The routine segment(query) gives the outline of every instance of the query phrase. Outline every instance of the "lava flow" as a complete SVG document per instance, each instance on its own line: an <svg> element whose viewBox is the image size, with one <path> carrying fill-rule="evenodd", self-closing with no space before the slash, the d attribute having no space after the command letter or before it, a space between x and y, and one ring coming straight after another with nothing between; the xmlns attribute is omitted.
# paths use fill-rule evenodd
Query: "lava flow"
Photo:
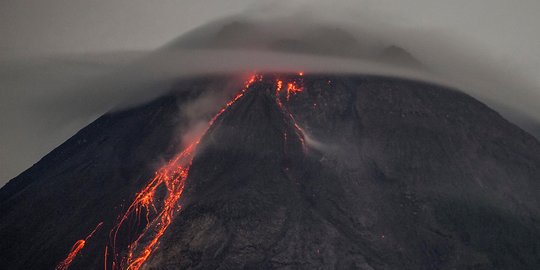
<svg viewBox="0 0 540 270"><path fill-rule="evenodd" d="M113 259L112 264L112 269L120 269L125 268L129 270L137 270L141 267L155 249L161 237L171 223L173 218L173 214L181 209L181 207L178 202L182 195L193 156L202 136L207 132L205 131L196 141L192 143L165 165L159 169L154 177L136 196L134 200L110 232ZM127 257L119 258L116 247L116 241L119 230L126 221L133 215L138 219L144 210L147 222L145 227L135 240L128 247ZM253 75L246 83L242 91L222 108L210 121L207 130L226 109L242 97L251 84L263 78L258 75ZM156 205L158 199L156 193L163 185L166 189L166 194L161 206ZM108 249L106 246L104 259L106 260L108 256ZM153 217L150 217L150 211L155 211ZM105 269L108 263L105 261Z"/></svg>
<svg viewBox="0 0 540 270"><path fill-rule="evenodd" d="M109 232L110 250L109 245L105 245L104 260L104 269L108 269L107 259L112 256L111 269L139 270L158 245L159 241L171 223L175 212L180 211L182 206L178 203L182 195L193 157L202 137L218 118L228 108L242 97L249 87L256 81L262 81L262 75L254 75L246 82L242 91L231 100L211 119L205 132L193 142L166 164L157 170L154 177L136 195L124 214L120 215L116 223ZM143 212L146 220L145 226L128 246L126 254L120 254L125 248L117 249L117 237L123 225L129 220L136 219L138 225ZM304 150L306 149L303 132L298 125L291 114L281 102L281 92L283 88L283 80L276 80L276 101L281 110L289 117L295 128L295 132L303 146ZM102 224L101 222L84 240L77 241L66 259L59 264L56 269L61 270L67 269L80 250L84 247L86 242ZM299 73L300 79L294 79L287 81L287 86L285 94L286 102L291 96L303 91L303 73ZM164 188L165 192L164 196L159 195ZM284 134L286 140L288 134Z"/></svg>
<svg viewBox="0 0 540 270"><path fill-rule="evenodd" d="M94 229L85 239L81 239L76 242L73 246L70 252L66 258L57 265L55 269L58 270L67 270L72 262L73 260L84 247L86 243L93 235L103 224L103 222L100 222Z"/></svg>
<svg viewBox="0 0 540 270"><path fill-rule="evenodd" d="M302 145L304 152L308 150L307 149L305 142L304 132L297 123L293 116L286 108L283 104L281 100L282 95L282 91L285 91L285 98L288 103L291 96L303 92L304 88L303 83L303 78L304 72L298 72L299 78L293 79L287 82L287 88L283 90L283 80L279 79L276 80L276 89L275 93L276 97L276 102L280 109L287 115L288 115L295 129L296 134L300 141ZM284 133L284 140L287 141L287 135L288 134Z"/></svg>

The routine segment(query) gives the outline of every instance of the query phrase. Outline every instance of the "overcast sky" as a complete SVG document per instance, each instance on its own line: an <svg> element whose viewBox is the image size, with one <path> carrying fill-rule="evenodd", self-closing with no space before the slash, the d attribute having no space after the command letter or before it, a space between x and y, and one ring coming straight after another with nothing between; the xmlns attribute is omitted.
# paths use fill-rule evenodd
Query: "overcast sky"
<svg viewBox="0 0 540 270"><path fill-rule="evenodd" d="M157 48L195 27L220 18L238 14L249 14L263 18L280 14L314 14L316 20L336 21L374 31L384 31L386 35L412 32L419 35L407 38L405 34L399 41L427 64L431 61L442 70L456 64L451 54L434 54L441 47L422 45L424 41L436 35L437 40L426 44L454 44L463 55L477 57L474 63L462 61L472 69L482 65L486 71L477 73L481 81L507 80L509 85L518 80L523 82L523 93L500 94L507 99L523 95L523 112L538 116L535 105L540 108L540 62L540 0L456 0L452 1L412 0L290 1L206 0L162 1L134 0L2 0L0 7L0 186L30 166L104 111L80 114L40 103L59 91L95 79L122 66L140 54ZM517 98L511 105L518 106L522 101ZM491 74L507 74L493 79Z"/></svg>

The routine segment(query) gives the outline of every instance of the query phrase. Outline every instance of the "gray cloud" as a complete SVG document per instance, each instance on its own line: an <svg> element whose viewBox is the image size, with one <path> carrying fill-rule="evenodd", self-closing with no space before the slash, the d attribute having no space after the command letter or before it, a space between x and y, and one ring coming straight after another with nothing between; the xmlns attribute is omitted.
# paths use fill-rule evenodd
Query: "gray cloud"
<svg viewBox="0 0 540 270"><path fill-rule="evenodd" d="M453 1L447 4L424 0L406 1L267 1L257 4L246 1L192 1L151 3L147 1L47 1L8 1L0 3L0 29L4 37L0 43L0 120L3 128L0 134L0 184L19 173L85 125L107 110L130 106L161 94L177 79L204 74L217 74L254 71L335 72L382 74L422 79L457 87L487 103L515 122L530 130L538 130L540 90L540 56L536 51L540 44L540 2L526 0L511 4L507 1ZM171 42L167 42L182 33L187 33ZM212 97L201 102L215 103ZM168 44L155 52L150 52L163 44Z"/></svg>

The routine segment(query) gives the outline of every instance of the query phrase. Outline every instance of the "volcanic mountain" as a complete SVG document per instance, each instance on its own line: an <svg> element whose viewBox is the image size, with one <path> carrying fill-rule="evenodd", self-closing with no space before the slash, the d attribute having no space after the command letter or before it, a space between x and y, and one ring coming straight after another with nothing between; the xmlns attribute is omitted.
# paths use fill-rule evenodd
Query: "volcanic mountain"
<svg viewBox="0 0 540 270"><path fill-rule="evenodd" d="M5 269L248 269L540 269L540 142L473 98L456 90L417 81L376 76L314 75L302 74L264 74L254 76L223 105L207 116L204 130L187 142L180 137L193 128L183 109L204 97L215 93L230 79L222 77L210 77L180 82L165 96L131 109L105 114L0 189L0 266Z"/></svg>

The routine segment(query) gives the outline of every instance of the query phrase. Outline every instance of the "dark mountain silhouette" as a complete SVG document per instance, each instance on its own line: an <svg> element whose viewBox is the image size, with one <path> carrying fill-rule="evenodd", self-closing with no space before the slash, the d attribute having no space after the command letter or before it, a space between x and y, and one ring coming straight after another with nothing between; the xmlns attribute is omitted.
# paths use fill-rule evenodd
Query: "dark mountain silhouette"
<svg viewBox="0 0 540 270"><path fill-rule="evenodd" d="M417 60L414 56L402 48L397 46L390 46L382 51L378 56L377 60L397 65L405 66L419 69L424 68L422 63Z"/></svg>
<svg viewBox="0 0 540 270"><path fill-rule="evenodd" d="M202 138L194 154L180 202L182 206L159 241L159 246L145 262L142 269L539 269L540 263L540 142L483 104L460 92L429 84L401 79L367 76L309 75L299 78L292 75L265 75L262 80L254 82L243 95L218 116ZM178 111L202 94L196 87L180 87L167 96L133 109L104 115L10 182L0 190L0 265L6 269L51 269L65 257L75 241L86 237L100 222L104 222L73 261L72 269L98 269L103 267L105 247L110 244L109 233L117 219L161 164L180 151L178 134L186 131L189 121ZM303 90L276 101L276 76L303 82ZM143 217L139 222L131 222L120 233L121 255L146 222Z"/></svg>
<svg viewBox="0 0 540 270"><path fill-rule="evenodd" d="M376 42L377 38L368 33L357 33L339 25L313 23L309 24L294 20L290 21L254 21L244 18L237 18L233 17L216 21L200 26L177 38L165 46L162 50L169 51L188 49L204 50L210 49L245 50L258 50L300 54L339 57L348 59L367 60L372 62L416 69L423 69L424 65L406 49L391 43L380 41Z"/></svg>

